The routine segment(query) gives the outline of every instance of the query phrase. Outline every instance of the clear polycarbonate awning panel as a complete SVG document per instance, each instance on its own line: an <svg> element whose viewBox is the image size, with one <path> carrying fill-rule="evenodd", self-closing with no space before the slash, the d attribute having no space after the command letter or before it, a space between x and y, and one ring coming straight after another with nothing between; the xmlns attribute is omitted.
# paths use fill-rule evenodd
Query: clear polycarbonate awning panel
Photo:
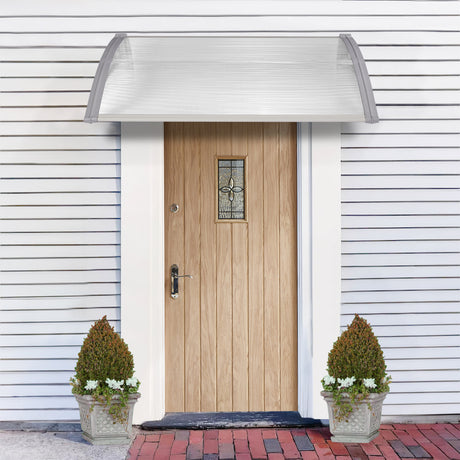
<svg viewBox="0 0 460 460"><path fill-rule="evenodd" d="M116 35L107 47L99 64L89 99L85 121L266 121L325 122L357 121L378 122L378 116L366 66L358 47L350 35L335 37L220 37L136 36Z"/></svg>

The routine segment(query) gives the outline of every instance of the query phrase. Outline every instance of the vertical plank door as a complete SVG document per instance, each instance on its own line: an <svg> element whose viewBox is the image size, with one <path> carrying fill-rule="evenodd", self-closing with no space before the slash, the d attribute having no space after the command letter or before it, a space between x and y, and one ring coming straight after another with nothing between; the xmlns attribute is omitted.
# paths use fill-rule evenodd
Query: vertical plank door
<svg viewBox="0 0 460 460"><path fill-rule="evenodd" d="M296 125L291 123L165 123L165 206L166 370L166 408L167 412L273 411L297 409L297 270L296 225ZM246 171L244 191L246 203L244 219L219 220L217 214L217 163L218 159L244 159ZM194 279L180 278L178 298L170 297L170 266L178 264L180 275L190 274Z"/></svg>

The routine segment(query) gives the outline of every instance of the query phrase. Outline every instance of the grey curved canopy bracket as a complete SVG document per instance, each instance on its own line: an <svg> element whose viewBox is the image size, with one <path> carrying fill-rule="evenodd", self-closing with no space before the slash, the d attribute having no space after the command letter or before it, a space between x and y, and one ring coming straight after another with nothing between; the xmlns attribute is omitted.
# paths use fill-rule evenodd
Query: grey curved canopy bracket
<svg viewBox="0 0 460 460"><path fill-rule="evenodd" d="M100 107L110 67L112 63L114 55L122 41L126 38L127 34L116 34L106 47L99 63L93 82L85 114L84 121L88 123L98 122Z"/></svg>
<svg viewBox="0 0 460 460"><path fill-rule="evenodd" d="M354 66L362 101L365 118L366 123L377 123L379 120L372 88L369 76L365 62L361 52L356 42L350 34L340 34L340 37L345 44L352 60Z"/></svg>
<svg viewBox="0 0 460 460"><path fill-rule="evenodd" d="M118 34L110 42L102 55L93 83L84 120L90 123L100 121L137 121L142 122L167 121L233 121L248 122L259 121L294 122L378 122L378 114L366 65L358 46L349 34L333 37L173 36L159 35L141 36Z"/></svg>

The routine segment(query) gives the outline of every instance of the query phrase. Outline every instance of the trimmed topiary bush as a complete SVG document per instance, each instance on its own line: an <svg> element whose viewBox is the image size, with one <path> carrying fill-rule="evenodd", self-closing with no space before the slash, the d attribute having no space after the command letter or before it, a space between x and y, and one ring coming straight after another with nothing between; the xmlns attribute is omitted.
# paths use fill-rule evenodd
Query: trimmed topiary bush
<svg viewBox="0 0 460 460"><path fill-rule="evenodd" d="M140 384L137 378L133 377L134 371L134 364L133 357L125 342L109 323L105 315L101 320L96 321L91 327L87 336L83 342L75 369L76 374L71 380L72 390L74 394L93 396L96 401L105 402L107 409L115 421L123 421L127 413L126 405L129 395L137 392ZM111 402L114 395L118 395L115 405Z"/></svg>
<svg viewBox="0 0 460 460"><path fill-rule="evenodd" d="M371 393L384 393L389 391L390 378L386 372L386 366L380 345L369 323L356 314L354 320L340 336L334 344L328 356L328 375L322 379L323 389L332 392L336 406L336 416L338 420L344 419L352 412L355 405L366 398ZM350 395L351 404L345 403L341 397L345 394Z"/></svg>
<svg viewBox="0 0 460 460"><path fill-rule="evenodd" d="M78 361L75 368L76 376L83 384L90 380L97 380L104 381L108 378L118 380L125 380L133 376L134 370L134 364L133 357L125 342L109 323L105 315L101 320L95 322L90 329L88 334L84 341L78 356Z"/></svg>

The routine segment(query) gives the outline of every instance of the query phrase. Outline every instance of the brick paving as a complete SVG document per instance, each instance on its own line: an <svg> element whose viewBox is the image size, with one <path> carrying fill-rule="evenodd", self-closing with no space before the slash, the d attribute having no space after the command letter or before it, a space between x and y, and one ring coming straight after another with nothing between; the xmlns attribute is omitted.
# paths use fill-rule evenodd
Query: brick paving
<svg viewBox="0 0 460 460"><path fill-rule="evenodd" d="M250 460L255 459L266 460L299 459L307 460L322 459L351 460L372 459L370 460L419 458L460 460L460 424L440 424L387 424L381 426L380 434L373 442L366 444L345 444L331 442L329 429L323 427L302 429L254 429L198 430L146 431L136 437L129 451L127 460L160 460L164 459L183 460L214 460L221 459Z"/></svg>

